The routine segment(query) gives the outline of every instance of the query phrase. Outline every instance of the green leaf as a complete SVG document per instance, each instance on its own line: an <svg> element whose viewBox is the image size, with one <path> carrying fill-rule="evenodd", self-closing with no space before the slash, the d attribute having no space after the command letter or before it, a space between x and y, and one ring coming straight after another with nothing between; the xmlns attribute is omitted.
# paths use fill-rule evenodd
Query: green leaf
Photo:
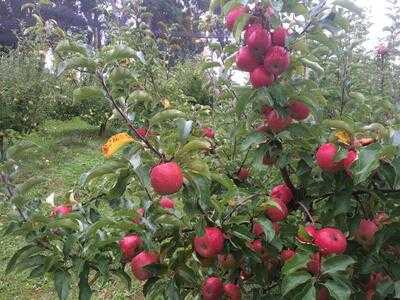
<svg viewBox="0 0 400 300"><path fill-rule="evenodd" d="M126 45L120 44L114 47L106 52L105 55L105 63L109 63L113 61L119 61L130 58L135 58L136 56L136 51Z"/></svg>
<svg viewBox="0 0 400 300"><path fill-rule="evenodd" d="M207 62L202 65L202 71L204 71L208 69L211 69L217 67L221 67L220 63L211 61Z"/></svg>
<svg viewBox="0 0 400 300"><path fill-rule="evenodd" d="M209 8L209 12L212 13L213 13L220 3L220 0L211 0L210 3Z"/></svg>
<svg viewBox="0 0 400 300"><path fill-rule="evenodd" d="M235 7L241 5L241 1L239 0L229 0L222 8L222 15L225 16Z"/></svg>
<svg viewBox="0 0 400 300"><path fill-rule="evenodd" d="M237 231L233 231L230 233L235 236L242 240L249 242L252 241L252 238L251 238L247 235Z"/></svg>
<svg viewBox="0 0 400 300"><path fill-rule="evenodd" d="M67 271L63 270L59 270L54 273L54 285L60 300L67 300L69 295L70 283L70 275Z"/></svg>
<svg viewBox="0 0 400 300"><path fill-rule="evenodd" d="M176 281L171 280L169 283L169 284L166 291L166 295L167 299L172 299L177 300L181 299L179 292L179 290L175 282Z"/></svg>
<svg viewBox="0 0 400 300"><path fill-rule="evenodd" d="M170 110L165 110L158 113L152 117L149 121L152 125L159 123L166 120L171 120L179 118L184 118L185 116L186 115L182 112L178 110L174 109L168 109Z"/></svg>
<svg viewBox="0 0 400 300"><path fill-rule="evenodd" d="M337 300L345 300L350 299L351 291L351 290L348 286L341 282L328 279L323 285L328 289L331 296L332 297Z"/></svg>
<svg viewBox="0 0 400 300"><path fill-rule="evenodd" d="M307 264L309 260L309 256L303 254L297 253L294 257L285 263L282 269L282 273L286 275L293 273L302 268L306 267Z"/></svg>
<svg viewBox="0 0 400 300"><path fill-rule="evenodd" d="M119 169L124 168L126 167L126 163L122 161L118 160L110 160L110 161L98 167L96 167L89 171L81 175L79 182L83 186L87 184L92 180L101 176L109 174L113 174Z"/></svg>
<svg viewBox="0 0 400 300"><path fill-rule="evenodd" d="M16 265L17 261L22 254L27 251L32 249L33 245L27 245L17 251L11 258L8 263L6 268L5 273L8 274L14 270Z"/></svg>
<svg viewBox="0 0 400 300"><path fill-rule="evenodd" d="M395 293L394 298L399 299L400 299L400 280L399 280L395 282L394 283L394 287Z"/></svg>
<svg viewBox="0 0 400 300"><path fill-rule="evenodd" d="M326 259L322 264L322 273L325 274L330 274L335 273L340 271L344 271L351 265L355 263L355 261L352 257L344 255L337 255L335 256L331 256Z"/></svg>
<svg viewBox="0 0 400 300"><path fill-rule="evenodd" d="M55 219L51 222L48 225L49 228L58 228L60 227L66 229L77 230L79 227L79 225L75 222L72 220L65 217L60 217L62 218L57 218Z"/></svg>
<svg viewBox="0 0 400 300"><path fill-rule="evenodd" d="M206 150L208 150L212 147L209 141L205 139L201 138L202 139L198 138L192 140L187 143L176 153L176 157L179 158L191 158L187 155L194 152L196 152Z"/></svg>
<svg viewBox="0 0 400 300"><path fill-rule="evenodd" d="M85 46L78 44L76 42L68 40L63 40L61 41L60 41L55 49L55 52L60 53L77 53L87 56L87 50L85 47Z"/></svg>
<svg viewBox="0 0 400 300"><path fill-rule="evenodd" d="M304 66L308 67L315 71L318 75L322 75L324 73L324 69L316 62L311 61L305 58L301 58L300 60Z"/></svg>
<svg viewBox="0 0 400 300"><path fill-rule="evenodd" d="M353 2L355 1L345 0L336 0L332 3L335 5L337 5L347 9L354 13L355 13L361 16L363 12L363 10L358 6Z"/></svg>
<svg viewBox="0 0 400 300"><path fill-rule="evenodd" d="M270 220L265 217L261 217L254 220L261 225L263 229L264 233L266 237L266 241L268 242L272 241L275 237L275 231L272 224Z"/></svg>
<svg viewBox="0 0 400 300"><path fill-rule="evenodd" d="M104 93L102 89L98 87L93 87L85 86L87 87L83 87L75 89L73 93L73 101L76 103L87 100L92 99L100 99L104 98Z"/></svg>
<svg viewBox="0 0 400 300"><path fill-rule="evenodd" d="M266 138L265 134L261 132L253 131L255 132L251 132L244 140L241 145L241 150L244 151L251 147L251 146L255 144L257 145L262 143L265 142Z"/></svg>
<svg viewBox="0 0 400 300"><path fill-rule="evenodd" d="M360 149L358 154L358 158L352 170L352 174L356 185L357 184L364 182L371 174L374 171L379 167L379 163L378 150L371 148L364 147Z"/></svg>
<svg viewBox="0 0 400 300"><path fill-rule="evenodd" d="M236 111L237 114L241 114L245 109L247 105L247 104L251 103L253 96L256 93L255 90L249 87L238 87L236 88L235 89L235 95L237 96Z"/></svg>
<svg viewBox="0 0 400 300"><path fill-rule="evenodd" d="M124 282L127 287L128 290L130 290L131 286L131 281L132 281L130 276L122 269L116 269L118 270L114 270L113 273L114 274L118 277Z"/></svg>
<svg viewBox="0 0 400 300"><path fill-rule="evenodd" d="M296 289L294 293L291 293L290 298L294 300L315 300L316 298L316 291L313 280L311 280L311 281L304 285L300 290L299 292L299 289Z"/></svg>
<svg viewBox="0 0 400 300"><path fill-rule="evenodd" d="M221 185L226 189L227 189L229 193L233 193L237 190L236 186L233 181L229 178L220 174L215 173L211 173L211 177L212 181L218 182Z"/></svg>
<svg viewBox="0 0 400 300"><path fill-rule="evenodd" d="M343 130L351 134L355 133L354 132L354 128L351 125L344 121L340 120L334 120L328 119L330 120L324 120L322 123L327 126L331 128L340 129L338 130Z"/></svg>
<svg viewBox="0 0 400 300"><path fill-rule="evenodd" d="M89 72L93 73L96 69L96 63L95 61L82 56L78 56L63 61L59 64L56 75L58 77L62 75L65 72L72 69L85 69Z"/></svg>
<svg viewBox="0 0 400 300"><path fill-rule="evenodd" d="M295 288L305 283L311 279L312 277L308 272L304 271L299 271L301 272L296 272L283 277L281 289L282 289L282 294L285 295Z"/></svg>
<svg viewBox="0 0 400 300"><path fill-rule="evenodd" d="M250 15L246 13L247 14L240 15L236 20L234 27L233 26L234 37L236 41L239 41L244 28L248 23L250 18Z"/></svg>
<svg viewBox="0 0 400 300"><path fill-rule="evenodd" d="M85 263L81 272L79 276L79 300L90 300L92 293L92 291L89 285L88 279L90 270L88 263Z"/></svg>
<svg viewBox="0 0 400 300"><path fill-rule="evenodd" d="M186 141L190 134L192 129L193 121L189 120L181 119L180 118L177 122L179 137L181 143L187 142Z"/></svg>

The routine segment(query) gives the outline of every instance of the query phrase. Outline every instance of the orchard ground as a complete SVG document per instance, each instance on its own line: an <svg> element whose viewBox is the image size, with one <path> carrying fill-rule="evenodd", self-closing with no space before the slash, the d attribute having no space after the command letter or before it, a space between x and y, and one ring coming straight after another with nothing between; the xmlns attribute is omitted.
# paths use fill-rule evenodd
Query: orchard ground
<svg viewBox="0 0 400 300"><path fill-rule="evenodd" d="M101 153L101 147L105 139L98 136L98 128L90 126L78 117L68 122L54 121L49 121L36 131L27 136L21 136L22 140L30 141L38 146L34 149L27 152L20 162L22 170L20 180L29 178L34 174L44 177L45 181L33 193L44 198L54 190L56 197L62 195L76 184L81 174L105 160ZM56 299L52 278L42 280L38 278L28 279L29 272L5 274L4 271L8 261L13 254L24 245L24 240L8 235L0 239L0 299ZM130 292L120 284L111 281L94 295L93 299L126 299L139 300L143 299L140 287L136 280ZM9 212L0 201L0 227L6 220L6 216ZM77 288L72 298L77 300Z"/></svg>

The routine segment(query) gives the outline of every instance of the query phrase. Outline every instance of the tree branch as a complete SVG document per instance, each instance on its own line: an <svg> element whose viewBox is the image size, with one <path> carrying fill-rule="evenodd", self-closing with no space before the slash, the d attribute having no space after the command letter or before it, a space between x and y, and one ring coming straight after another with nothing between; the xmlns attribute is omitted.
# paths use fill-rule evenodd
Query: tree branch
<svg viewBox="0 0 400 300"><path fill-rule="evenodd" d="M107 95L107 97L124 120L129 128L139 140L141 140L147 147L149 149L163 161L165 161L165 155L158 151L149 141L146 137L140 135L131 121L127 115L122 110L116 102L106 84L103 75L98 72L97 76L101 84Z"/></svg>

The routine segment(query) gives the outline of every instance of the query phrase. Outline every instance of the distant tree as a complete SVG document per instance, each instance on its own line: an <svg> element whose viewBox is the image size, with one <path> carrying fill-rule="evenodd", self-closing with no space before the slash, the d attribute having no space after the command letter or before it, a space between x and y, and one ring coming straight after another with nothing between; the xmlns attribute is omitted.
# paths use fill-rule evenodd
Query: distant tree
<svg viewBox="0 0 400 300"><path fill-rule="evenodd" d="M90 0L81 1L63 0L53 0L48 5L40 4L38 11L41 16L44 20L54 20L64 30L73 33L83 33L87 43L97 47L101 44L102 37L101 33L103 26L104 19L102 11L98 9L98 5L108 1ZM0 45L3 46L15 48L17 44L17 36L21 31L25 25L32 25L34 21L32 14L32 10L26 9L22 9L24 4L33 3L37 1L21 0L5 0L0 3Z"/></svg>

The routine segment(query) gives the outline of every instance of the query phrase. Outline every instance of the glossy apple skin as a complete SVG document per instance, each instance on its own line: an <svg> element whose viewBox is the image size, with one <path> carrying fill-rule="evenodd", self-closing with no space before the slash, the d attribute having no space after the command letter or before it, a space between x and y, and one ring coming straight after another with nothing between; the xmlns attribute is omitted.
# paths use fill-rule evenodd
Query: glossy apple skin
<svg viewBox="0 0 400 300"><path fill-rule="evenodd" d="M221 299L222 296L224 291L223 284L220 278L216 277L209 277L203 282L201 292L204 300L216 300Z"/></svg>
<svg viewBox="0 0 400 300"><path fill-rule="evenodd" d="M321 253L325 255L334 254L341 254L345 252L347 247L347 240L345 236L339 229L331 227L327 227L319 230L315 238L315 243L319 248Z"/></svg>
<svg viewBox="0 0 400 300"><path fill-rule="evenodd" d="M214 257L221 253L223 249L224 243L224 237L223 233L219 228L213 227L207 227L204 231L204 235L199 237L195 237L194 242L194 246L195 250L200 256L205 258Z"/></svg>
<svg viewBox="0 0 400 300"><path fill-rule="evenodd" d="M131 267L133 275L139 280L144 281L152 277L151 273L145 269L146 266L154 264L159 263L159 256L157 253L150 251L142 251L132 259L131 263Z"/></svg>
<svg viewBox="0 0 400 300"><path fill-rule="evenodd" d="M163 163L156 166L151 169L150 174L150 181L153 188L156 193L163 195L172 194L178 192L181 188L183 184L183 175L182 171L180 167L177 163L173 162L166 162L168 163Z"/></svg>

